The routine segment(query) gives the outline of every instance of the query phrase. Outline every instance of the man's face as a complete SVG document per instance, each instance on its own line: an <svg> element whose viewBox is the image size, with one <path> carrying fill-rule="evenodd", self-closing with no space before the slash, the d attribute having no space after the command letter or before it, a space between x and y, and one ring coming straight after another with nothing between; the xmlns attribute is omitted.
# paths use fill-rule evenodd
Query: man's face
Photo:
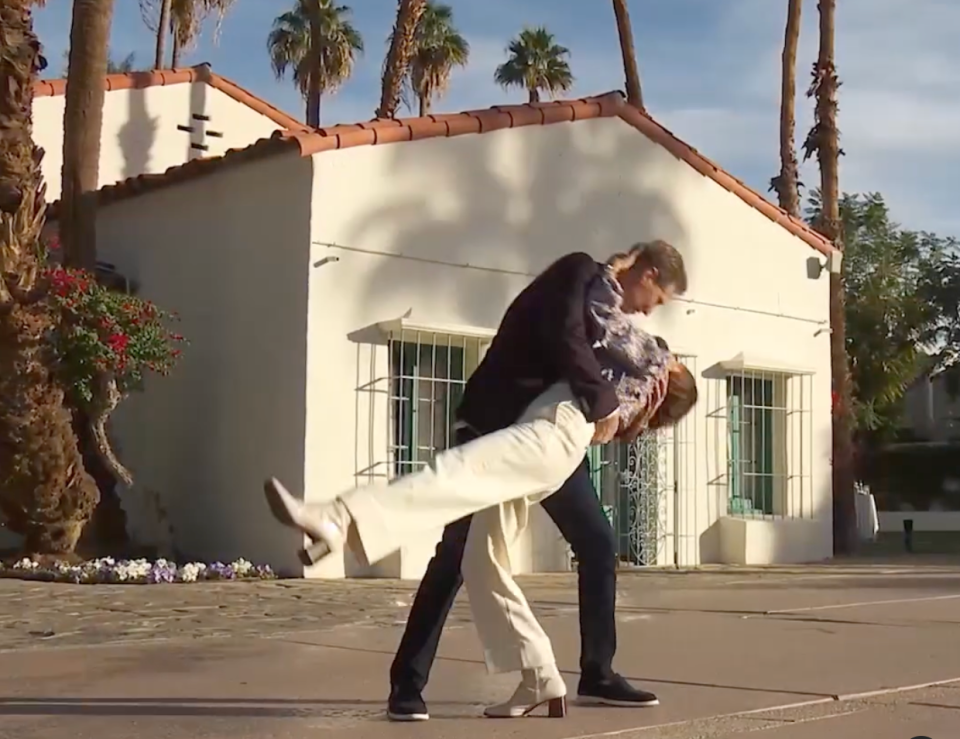
<svg viewBox="0 0 960 739"><path fill-rule="evenodd" d="M642 313L648 316L658 307L667 303L674 298L674 286L663 287L657 283L657 270L652 268L631 268L621 273L618 278L624 294L623 299L622 310L627 313Z"/></svg>

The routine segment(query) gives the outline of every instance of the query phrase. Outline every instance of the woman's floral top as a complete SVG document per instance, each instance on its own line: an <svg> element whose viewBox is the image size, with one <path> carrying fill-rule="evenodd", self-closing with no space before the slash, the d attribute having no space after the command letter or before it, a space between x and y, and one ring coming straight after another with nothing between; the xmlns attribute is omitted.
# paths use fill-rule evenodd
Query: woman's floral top
<svg viewBox="0 0 960 739"><path fill-rule="evenodd" d="M610 271L606 269L588 287L586 305L587 316L594 321L602 336L593 346L605 377L614 384L620 404L621 425L627 427L645 407L652 392L667 375L671 356L670 352L660 346L654 336L641 329L635 318L621 310L623 295L621 287Z"/></svg>

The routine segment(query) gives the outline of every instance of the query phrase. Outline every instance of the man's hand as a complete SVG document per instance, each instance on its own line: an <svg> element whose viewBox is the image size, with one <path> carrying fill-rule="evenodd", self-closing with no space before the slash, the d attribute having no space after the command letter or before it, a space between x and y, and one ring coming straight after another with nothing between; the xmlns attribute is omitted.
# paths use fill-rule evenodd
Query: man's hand
<svg viewBox="0 0 960 739"><path fill-rule="evenodd" d="M619 429L619 408L606 417L595 422L595 432L591 444L605 444L611 441L616 435Z"/></svg>

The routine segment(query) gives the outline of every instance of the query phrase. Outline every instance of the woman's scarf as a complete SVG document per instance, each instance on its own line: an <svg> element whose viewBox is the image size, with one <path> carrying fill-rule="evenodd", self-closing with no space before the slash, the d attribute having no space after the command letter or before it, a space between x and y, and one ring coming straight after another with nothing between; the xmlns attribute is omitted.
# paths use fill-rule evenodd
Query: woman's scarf
<svg viewBox="0 0 960 739"><path fill-rule="evenodd" d="M640 412L648 410L647 404L661 393L668 374L671 353L660 346L655 337L641 329L633 317L621 310L623 296L622 289L608 267L592 281L587 290L586 313L599 329L600 337L594 347L605 377L613 383L620 403L621 427L628 427Z"/></svg>

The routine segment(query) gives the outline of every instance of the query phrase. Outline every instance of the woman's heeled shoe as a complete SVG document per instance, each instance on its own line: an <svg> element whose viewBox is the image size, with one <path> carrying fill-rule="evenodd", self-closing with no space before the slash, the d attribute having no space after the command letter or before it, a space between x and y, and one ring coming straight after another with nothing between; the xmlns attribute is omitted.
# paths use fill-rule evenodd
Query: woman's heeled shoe
<svg viewBox="0 0 960 739"><path fill-rule="evenodd" d="M344 548L349 522L349 515L338 500L318 506L308 506L298 500L275 478L271 478L264 482L264 492L272 514L283 525L298 529L311 539L312 543L298 552L299 560L306 566L315 564L327 556Z"/></svg>
<svg viewBox="0 0 960 739"><path fill-rule="evenodd" d="M556 667L523 670L521 683L509 700L503 703L487 707L484 711L484 715L489 718L519 718L528 716L539 707L546 705L548 718L563 718L566 714L566 686Z"/></svg>

